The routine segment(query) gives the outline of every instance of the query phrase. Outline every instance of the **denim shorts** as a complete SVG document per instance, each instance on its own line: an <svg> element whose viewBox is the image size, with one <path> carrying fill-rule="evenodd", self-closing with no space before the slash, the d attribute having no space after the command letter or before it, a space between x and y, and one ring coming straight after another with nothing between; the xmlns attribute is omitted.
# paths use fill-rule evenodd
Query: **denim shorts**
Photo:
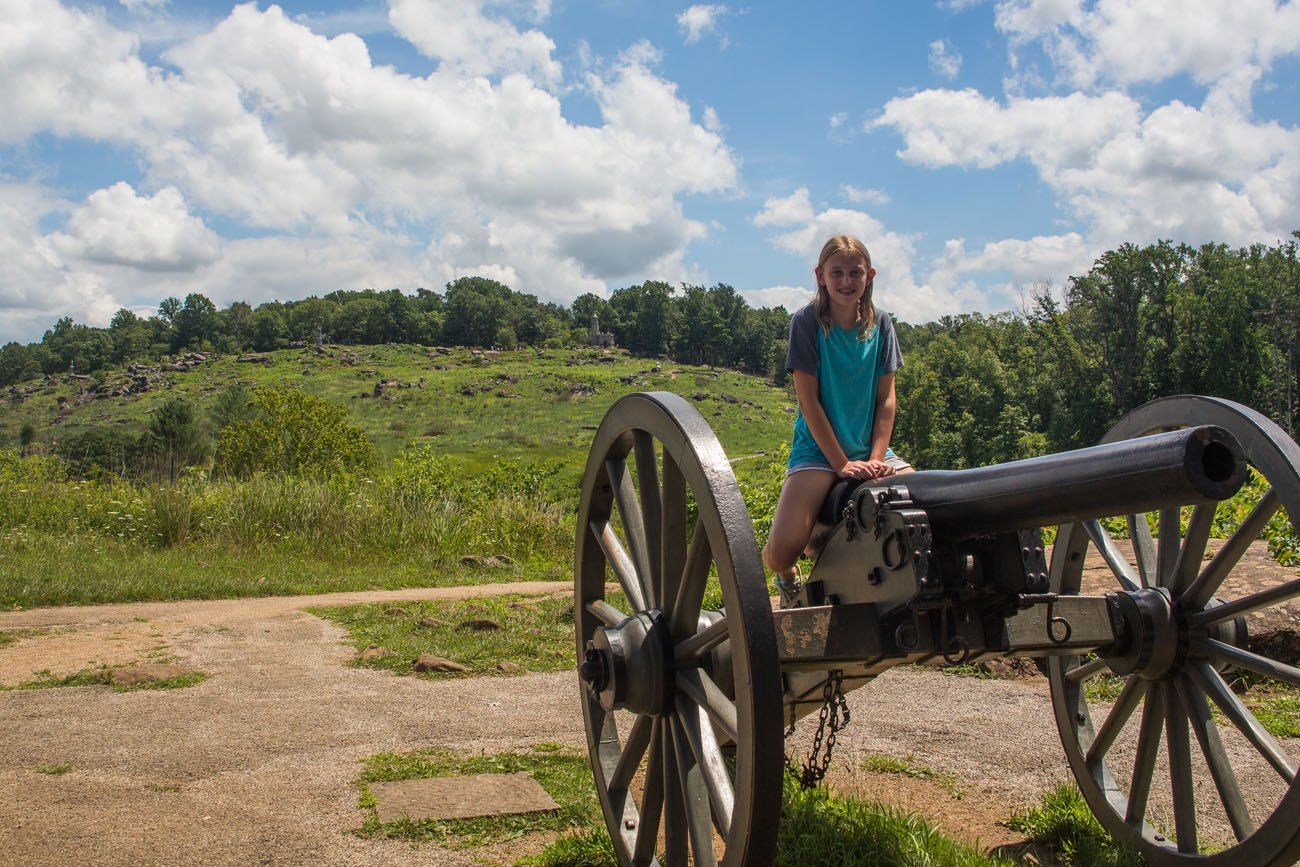
<svg viewBox="0 0 1300 867"><path fill-rule="evenodd" d="M787 477L796 473L806 471L816 471L835 472L831 466L824 461L812 460L797 463L787 468L785 475ZM894 454L890 454L884 461L897 472L912 467L908 462Z"/></svg>

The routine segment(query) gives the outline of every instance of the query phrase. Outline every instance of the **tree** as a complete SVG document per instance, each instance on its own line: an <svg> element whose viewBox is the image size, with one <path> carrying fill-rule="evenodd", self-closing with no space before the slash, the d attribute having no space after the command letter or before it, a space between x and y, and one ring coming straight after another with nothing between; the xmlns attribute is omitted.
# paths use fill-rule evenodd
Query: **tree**
<svg viewBox="0 0 1300 867"><path fill-rule="evenodd" d="M35 438L35 430L33 425L29 422L22 424L19 433L19 440L20 452L22 456L26 457L31 446Z"/></svg>
<svg viewBox="0 0 1300 867"><path fill-rule="evenodd" d="M664 282L648 281L642 284L617 290L611 295L610 304L615 313L614 335L619 344L637 354L656 355L666 352L672 344L677 332L678 315L673 305L673 287Z"/></svg>
<svg viewBox="0 0 1300 867"><path fill-rule="evenodd" d="M197 463L202 460L205 452L202 433L191 408L185 401L178 398L169 400L153 413L145 439L146 450L153 459L157 468L166 475L169 482L174 482L183 467Z"/></svg>
<svg viewBox="0 0 1300 867"><path fill-rule="evenodd" d="M255 419L259 411L252 401L254 391L242 383L238 383L219 393L214 400L209 416L213 429L218 437L224 429L238 422Z"/></svg>
<svg viewBox="0 0 1300 867"><path fill-rule="evenodd" d="M214 472L242 477L261 472L277 475L323 477L364 472L373 467L376 459L374 448L362 429L349 423L345 408L287 386L277 385L256 389L251 402L259 414L255 417L234 422L222 430L217 446Z"/></svg>
<svg viewBox="0 0 1300 867"><path fill-rule="evenodd" d="M215 304L205 296L199 293L189 293L182 306L173 317L174 332L172 338L172 346L174 350L187 349L198 349L211 344L219 332L220 322Z"/></svg>

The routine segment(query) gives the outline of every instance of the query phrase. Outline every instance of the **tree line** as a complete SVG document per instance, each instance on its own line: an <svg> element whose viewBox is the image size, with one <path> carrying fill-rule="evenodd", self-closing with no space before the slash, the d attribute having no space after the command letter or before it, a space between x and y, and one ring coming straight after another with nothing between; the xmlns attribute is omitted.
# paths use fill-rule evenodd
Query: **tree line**
<svg viewBox="0 0 1300 867"><path fill-rule="evenodd" d="M611 331L619 345L641 355L670 353L688 362L728 366L754 373L770 374L777 361L778 342L784 340L790 316L781 308L752 309L730 285L681 287L655 281L617 290L606 300L588 292L568 306L545 302L485 277L466 277L447 284L442 294L421 288L412 296L397 290L338 291L298 301L271 301L255 307L238 300L221 310L201 292L163 300L154 315L142 317L125 308L117 310L106 329L76 323L69 317L60 318L39 342L24 345L13 341L0 348L0 387L56 373L89 374L103 368L137 362L153 362L167 355L189 352L262 352L316 342L368 345L393 343L513 348L587 346L592 315L598 315L601 329Z"/></svg>
<svg viewBox="0 0 1300 867"><path fill-rule="evenodd" d="M1276 244L1234 248L1221 244L1124 245L1100 256L1086 274L1070 278L1061 293L1043 285L1031 291L1021 310L996 315L965 314L920 325L896 324L906 363L898 378L899 409L895 448L920 467L955 468L1015 459L1094 443L1119 416L1154 397L1179 393L1210 394L1238 400L1267 414L1294 436L1300 417L1300 362L1296 348L1300 319L1300 262L1296 261L1300 232ZM220 310L200 293L165 300L151 317L120 310L107 328L92 328L61 318L38 343L0 347L0 387L71 368L79 372L185 351L264 351L317 340L357 344L402 343L508 347L586 345L593 313L621 346L640 356L670 356L680 362L727 366L785 381L784 360L789 316L782 308L751 308L730 285L676 287L655 281L615 290L608 299L585 293L566 308L485 278L467 277L448 284L443 292L341 291L296 302L234 303Z"/></svg>

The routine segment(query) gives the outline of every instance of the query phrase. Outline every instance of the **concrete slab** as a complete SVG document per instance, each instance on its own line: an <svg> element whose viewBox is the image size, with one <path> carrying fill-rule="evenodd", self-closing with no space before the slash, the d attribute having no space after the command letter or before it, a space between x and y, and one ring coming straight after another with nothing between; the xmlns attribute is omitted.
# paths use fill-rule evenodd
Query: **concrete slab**
<svg viewBox="0 0 1300 867"><path fill-rule="evenodd" d="M406 815L413 820L467 818L471 817L531 813L558 809L558 805L528 773L521 772L508 774L487 774L451 777L442 777L370 783L369 787L375 798L379 819L384 823L396 821Z"/></svg>

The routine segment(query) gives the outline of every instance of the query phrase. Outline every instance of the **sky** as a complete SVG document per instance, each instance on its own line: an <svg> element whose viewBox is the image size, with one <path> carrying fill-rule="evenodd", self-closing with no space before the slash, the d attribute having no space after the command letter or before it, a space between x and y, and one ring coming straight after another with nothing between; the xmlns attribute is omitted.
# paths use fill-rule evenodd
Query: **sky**
<svg viewBox="0 0 1300 867"><path fill-rule="evenodd" d="M180 0L0 0L0 340L36 341L61 316L102 327L119 307L150 314L162 298L200 291L219 304L295 299L340 289L436 289L463 275L483 275L557 303L654 279L680 284L730 284L756 306L798 307L811 296L816 252L832 233L856 234L872 250L877 305L914 324L949 314L1017 309L1038 286L1060 289L1105 251L1127 242L1276 244L1300 226L1300 0L959 0L834 3L648 3L631 0L362 0L229 4Z"/></svg>

